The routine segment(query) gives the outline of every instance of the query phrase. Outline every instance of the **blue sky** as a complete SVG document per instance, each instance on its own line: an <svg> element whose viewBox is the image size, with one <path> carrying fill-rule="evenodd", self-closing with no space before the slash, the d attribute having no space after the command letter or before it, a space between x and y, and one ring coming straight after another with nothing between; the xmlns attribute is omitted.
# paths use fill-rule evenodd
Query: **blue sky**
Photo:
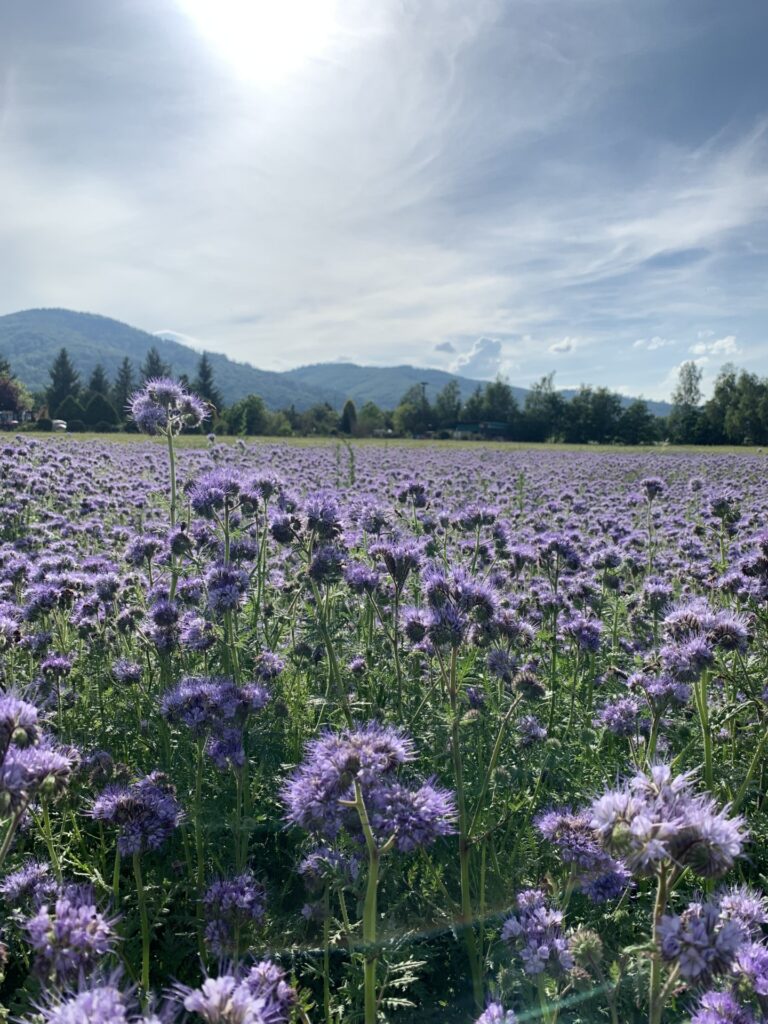
<svg viewBox="0 0 768 1024"><path fill-rule="evenodd" d="M3 6L0 16L0 313L35 306L64 306L114 316L147 330L174 332L196 344L272 369L343 358L365 363L411 362L526 385L553 370L563 388L589 382L655 398L668 396L682 361L698 359L708 384L726 360L764 375L768 370L768 63L768 4L761 0L358 0L36 0Z"/></svg>

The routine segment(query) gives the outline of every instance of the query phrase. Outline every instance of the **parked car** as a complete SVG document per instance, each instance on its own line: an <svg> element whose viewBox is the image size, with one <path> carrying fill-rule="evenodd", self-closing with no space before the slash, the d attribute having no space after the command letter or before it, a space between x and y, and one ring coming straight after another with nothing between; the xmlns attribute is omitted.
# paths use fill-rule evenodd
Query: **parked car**
<svg viewBox="0 0 768 1024"><path fill-rule="evenodd" d="M52 419L52 427L53 431L65 432L67 429L67 422L63 420L59 419Z"/></svg>

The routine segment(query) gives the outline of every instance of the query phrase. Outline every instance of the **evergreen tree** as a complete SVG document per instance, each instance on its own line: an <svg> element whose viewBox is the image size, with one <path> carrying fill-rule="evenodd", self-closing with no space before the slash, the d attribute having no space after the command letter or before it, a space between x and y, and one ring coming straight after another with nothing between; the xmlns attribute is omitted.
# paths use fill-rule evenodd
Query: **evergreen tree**
<svg viewBox="0 0 768 1024"><path fill-rule="evenodd" d="M197 376L192 385L192 390L202 399L210 404L215 409L220 411L223 406L223 397L215 383L213 369L208 354L203 352L198 365Z"/></svg>
<svg viewBox="0 0 768 1024"><path fill-rule="evenodd" d="M157 348L153 345L149 349L140 369L141 380L142 384L150 379L171 376L172 372L171 366L163 360Z"/></svg>
<svg viewBox="0 0 768 1024"><path fill-rule="evenodd" d="M11 366L7 359L0 353L0 378L12 378L13 376Z"/></svg>
<svg viewBox="0 0 768 1024"><path fill-rule="evenodd" d="M73 423L84 423L84 410L81 404L72 394L68 394L58 406L54 418L65 420L69 425Z"/></svg>
<svg viewBox="0 0 768 1024"><path fill-rule="evenodd" d="M339 422L339 429L342 434L349 435L354 434L357 426L357 411L354 403L350 398L345 402Z"/></svg>
<svg viewBox="0 0 768 1024"><path fill-rule="evenodd" d="M125 356L118 370L111 393L112 401L121 419L125 419L125 411L129 400L136 389L134 375L133 366L129 358Z"/></svg>
<svg viewBox="0 0 768 1024"><path fill-rule="evenodd" d="M51 382L46 391L46 398L51 418L58 418L58 408L69 396L76 400L80 392L80 382L79 375L72 364L66 348L62 348L56 357L49 371Z"/></svg>
<svg viewBox="0 0 768 1024"><path fill-rule="evenodd" d="M114 406L107 397L97 392L94 392L85 406L82 417L85 424L92 427L103 424L114 426L118 423L118 415Z"/></svg>
<svg viewBox="0 0 768 1024"><path fill-rule="evenodd" d="M108 379L104 368L101 364L97 364L92 373L89 379L87 391L92 395L97 394L106 397L109 395L110 387Z"/></svg>

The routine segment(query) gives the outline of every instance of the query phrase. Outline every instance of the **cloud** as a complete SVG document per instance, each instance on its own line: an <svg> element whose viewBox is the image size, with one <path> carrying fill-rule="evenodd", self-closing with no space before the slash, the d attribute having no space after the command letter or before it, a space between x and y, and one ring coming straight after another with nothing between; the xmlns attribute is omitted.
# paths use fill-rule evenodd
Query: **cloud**
<svg viewBox="0 0 768 1024"><path fill-rule="evenodd" d="M657 336L647 339L638 339L634 342L632 347L638 349L644 349L650 351L654 351L677 344L673 339L668 339Z"/></svg>
<svg viewBox="0 0 768 1024"><path fill-rule="evenodd" d="M768 252L768 123L763 101L768 75L760 49L766 5L749 3L735 21L721 4L700 21L692 4L616 4L613 0L536 4L523 0L426 0L422 3L337 4L339 23L326 52L266 89L235 75L172 3L48 4L42 20L30 4L9 5L10 29L0 34L0 185L1 311L53 305L102 313L150 330L172 322L176 339L274 370L322 360L343 351L361 363L460 362L462 372L489 378L518 364L513 383L528 384L559 364L576 380L612 386L631 379L634 390L652 395L679 355L670 338L706 343L738 336L739 347L691 353L710 360L741 353L745 365L765 366L765 269ZM658 104L658 95L676 96L674 104Z"/></svg>
<svg viewBox="0 0 768 1024"><path fill-rule="evenodd" d="M567 336L559 341L549 345L547 351L554 354L563 354L572 352L577 347L578 339Z"/></svg>
<svg viewBox="0 0 768 1024"><path fill-rule="evenodd" d="M487 379L493 378L500 372L502 364L502 344L500 340L488 337L480 337L474 343L469 352L458 356L451 365L452 372L472 378Z"/></svg>
<svg viewBox="0 0 768 1024"><path fill-rule="evenodd" d="M742 350L738 347L735 335L729 335L713 341L700 341L691 346L689 350L693 354L705 357L714 356L728 356L740 354Z"/></svg>

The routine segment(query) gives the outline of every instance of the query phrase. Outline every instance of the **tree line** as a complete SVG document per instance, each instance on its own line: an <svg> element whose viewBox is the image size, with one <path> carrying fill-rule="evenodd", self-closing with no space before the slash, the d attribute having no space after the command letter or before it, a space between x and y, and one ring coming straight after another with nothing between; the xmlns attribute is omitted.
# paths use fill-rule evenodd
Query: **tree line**
<svg viewBox="0 0 768 1024"><path fill-rule="evenodd" d="M463 399L458 381L449 381L431 402L423 385L409 387L394 410L385 410L369 400L359 408L349 399L340 412L325 402L300 411L291 406L277 411L269 410L260 395L249 395L226 407L206 353L201 354L195 379L180 378L208 404L212 414L204 429L227 435L372 437L386 435L447 438L457 436L491 438L516 441L647 445L655 443L757 445L768 444L768 381L726 363L716 379L711 399L702 402L700 366L690 361L681 366L669 416L656 417L642 398L626 404L619 395L606 388L584 385L569 399L554 387L554 374L546 375L532 386L521 406L507 380L499 378L478 387L467 399ZM45 391L33 396L15 376L7 362L0 356L0 411L38 410L37 425L46 430L54 419L66 420L69 430L111 431L132 428L126 409L131 394L147 379L172 375L172 369L153 346L137 370L126 356L111 382L102 366L97 365L84 383L64 347L59 351L49 370L50 383Z"/></svg>

